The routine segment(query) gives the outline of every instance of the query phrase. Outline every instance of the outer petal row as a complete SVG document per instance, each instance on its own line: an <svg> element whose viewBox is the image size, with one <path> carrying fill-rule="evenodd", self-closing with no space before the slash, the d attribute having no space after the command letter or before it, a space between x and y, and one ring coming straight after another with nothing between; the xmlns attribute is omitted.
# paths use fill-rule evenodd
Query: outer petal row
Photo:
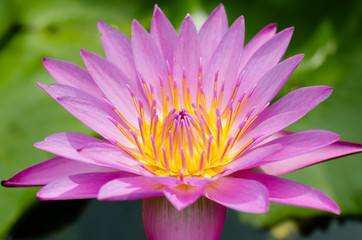
<svg viewBox="0 0 362 240"><path fill-rule="evenodd" d="M264 173L277 176L292 172L297 170L320 162L339 157L359 152L362 152L362 144L341 141L337 141L337 142L317 150L297 156L280 161L271 163L261 166L259 170Z"/></svg>
<svg viewBox="0 0 362 240"><path fill-rule="evenodd" d="M227 167L224 174L228 174L232 172L258 167L270 163L287 159L323 148L335 142L339 139L339 135L325 130L309 130L304 132L294 133L280 137L263 144L261 144L254 148L252 148L245 154L231 162Z"/></svg>
<svg viewBox="0 0 362 240"><path fill-rule="evenodd" d="M118 170L137 173L139 172L139 164L137 161L117 147L105 140L101 140L87 135L76 133L59 133L47 137L44 141L36 143L35 146L38 148L52 153L58 155L78 161L86 163Z"/></svg>
<svg viewBox="0 0 362 240"><path fill-rule="evenodd" d="M130 82L136 82L137 78L136 68L135 68L132 49L131 42L129 38L122 33L116 29L108 25L101 21L98 21L98 28L102 35L100 38L102 43L103 48L105 52L107 59L117 66L124 74L126 76L132 81Z"/></svg>
<svg viewBox="0 0 362 240"><path fill-rule="evenodd" d="M81 162L61 157L60 156L48 160L32 166L18 173L8 180L2 182L2 185L9 187L41 186L43 186L57 179L72 175L84 173L99 172L114 172L115 170Z"/></svg>
<svg viewBox="0 0 362 240"><path fill-rule="evenodd" d="M130 176L133 174L122 172L97 172L93 173L86 173L68 176L64 177L51 182L38 191L37 198L43 200L60 200L77 199L96 198L101 187L106 183L112 180L117 178Z"/></svg>
<svg viewBox="0 0 362 240"><path fill-rule="evenodd" d="M316 189L303 185L299 183L277 177L259 173L251 171L243 171L236 174L240 177L257 181L264 185L267 189L269 194L269 200L273 202L302 207L318 209L329 211L338 214L340 213L340 210L334 201L330 198L324 193Z"/></svg>
<svg viewBox="0 0 362 240"><path fill-rule="evenodd" d="M264 110L248 129L238 143L240 146L244 146L248 142L256 136L264 136L258 140L265 139L288 126L302 117L330 95L332 91L332 87L320 86L309 87L301 88L289 93Z"/></svg>
<svg viewBox="0 0 362 240"><path fill-rule="evenodd" d="M37 84L68 111L87 126L107 139L119 142L128 147L133 147L133 145L124 135L120 133L118 129L110 119L112 119L115 123L118 118L112 108L100 100L80 90L66 85L56 84L51 84L49 88L44 83L39 83Z"/></svg>
<svg viewBox="0 0 362 240"><path fill-rule="evenodd" d="M75 64L65 61L48 58L43 58L43 64L47 70L58 83L70 86L81 90L101 100L104 96L103 94L95 83L93 79L87 70Z"/></svg>

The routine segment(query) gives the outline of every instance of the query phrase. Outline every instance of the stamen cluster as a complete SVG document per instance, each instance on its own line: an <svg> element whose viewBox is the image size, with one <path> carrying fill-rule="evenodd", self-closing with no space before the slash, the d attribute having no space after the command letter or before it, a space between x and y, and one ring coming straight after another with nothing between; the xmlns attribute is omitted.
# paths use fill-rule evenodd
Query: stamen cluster
<svg viewBox="0 0 362 240"><path fill-rule="evenodd" d="M255 114L253 108L246 114L244 120L235 128L231 127L235 124L236 118L248 101L252 93L244 93L239 99L235 99L241 81L236 81L234 90L223 112L220 111L222 105L224 92L224 84L218 92L218 70L215 75L213 96L211 105L208 109L202 86L202 69L200 60L197 95L196 99L192 100L185 71L183 75L182 91L178 88L177 82L173 80L170 67L168 73L168 89L164 85L161 78L159 82L161 91L162 98L159 105L155 95L153 85L147 86L141 75L139 78L147 99L146 103L136 98L131 88L128 88L138 115L138 128L134 127L113 107L120 119L122 124L114 122L118 129L134 144L136 151L126 147L122 143L116 142L118 146L141 162L145 168L159 176L174 176L182 178L188 176L212 177L223 170L223 166L239 156L251 143L255 142L255 138L242 146L238 146L238 151L230 151L259 114ZM145 114L148 109L151 114Z"/></svg>

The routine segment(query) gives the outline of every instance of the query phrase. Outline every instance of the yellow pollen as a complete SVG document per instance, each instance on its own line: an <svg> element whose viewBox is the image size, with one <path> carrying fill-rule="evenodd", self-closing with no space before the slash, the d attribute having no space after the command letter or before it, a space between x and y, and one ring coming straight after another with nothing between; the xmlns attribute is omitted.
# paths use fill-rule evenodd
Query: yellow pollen
<svg viewBox="0 0 362 240"><path fill-rule="evenodd" d="M160 176L173 176L182 179L186 177L212 177L223 171L225 165L236 158L252 144L253 140L235 150L236 144L259 115L245 117L244 121L240 123L237 117L244 108L249 99L248 97L235 101L240 86L235 87L225 108L221 110L221 104L225 89L223 84L218 93L218 82L223 79L218 79L218 73L216 73L211 102L211 106L208 107L202 86L202 74L200 69L197 81L198 85L196 102L193 102L185 72L182 81L179 95L177 84L169 72L168 77L168 88L165 88L163 80L159 78L160 95L158 99L163 102L156 102L153 87L142 80L142 85L146 98L145 103L134 96L130 88L130 91L134 105L138 113L138 129L131 125L119 111L114 108L115 112L123 124L115 123L120 132L135 146L130 149L122 143L115 143L123 150L141 163L147 169L154 174ZM235 132L231 132L234 122L240 126Z"/></svg>

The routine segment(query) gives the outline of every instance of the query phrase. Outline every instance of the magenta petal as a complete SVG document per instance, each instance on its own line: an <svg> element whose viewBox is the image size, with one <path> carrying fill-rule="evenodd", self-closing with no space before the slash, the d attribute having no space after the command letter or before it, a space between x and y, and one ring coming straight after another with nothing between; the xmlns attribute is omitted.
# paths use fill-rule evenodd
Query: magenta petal
<svg viewBox="0 0 362 240"><path fill-rule="evenodd" d="M59 178L71 175L90 172L111 172L115 171L115 170L94 165L80 162L65 158L61 157L56 157L40 163L39 163L28 168L18 173L8 180L2 182L2 185L9 187L15 187L38 186L42 186L47 184Z"/></svg>
<svg viewBox="0 0 362 240"><path fill-rule="evenodd" d="M305 154L280 161L267 164L260 167L260 171L270 175L274 175L276 176L288 173L320 162L339 157L359 152L362 152L362 145L357 143L345 142L341 141L337 141L337 142L322 148Z"/></svg>
<svg viewBox="0 0 362 240"><path fill-rule="evenodd" d="M264 74L275 65L280 62L287 48L291 38L294 28L289 28L280 32L274 36L266 42L254 53L250 59L246 64L243 70L238 78L241 77L242 79L239 92L235 99L237 99L245 92L249 92L257 83Z"/></svg>
<svg viewBox="0 0 362 240"><path fill-rule="evenodd" d="M132 103L132 96L129 89L130 87L134 93L137 98L141 98L142 96L141 92L138 90L137 81L131 81L117 68L111 63L102 57L98 55L91 52L85 50L81 50L81 54L84 62L87 68L97 84L104 94L110 101L115 107L124 117L130 123L137 126L135 123L137 123L137 119L139 115L136 108Z"/></svg>
<svg viewBox="0 0 362 240"><path fill-rule="evenodd" d="M160 197L158 198L149 198L143 200L143 205L142 214L145 231L146 231L147 239L152 240L218 240L220 236L224 223L227 208L204 197L200 197L197 201L181 211L179 211L164 197Z"/></svg>
<svg viewBox="0 0 362 240"><path fill-rule="evenodd" d="M273 104L261 113L254 123L249 127L239 144L244 145L254 137L262 135L264 139L281 130L298 120L324 100L331 94L333 88L324 86L316 86L312 87L301 88L286 95Z"/></svg>
<svg viewBox="0 0 362 240"><path fill-rule="evenodd" d="M160 78L164 82L164 86L168 86L168 81L167 66L165 60L162 55L154 40L142 26L134 19L132 26L132 37L131 41L135 64L137 70L145 81L147 83L151 84L158 83ZM161 91L159 87L155 87L155 92L159 99L161 99Z"/></svg>
<svg viewBox="0 0 362 240"><path fill-rule="evenodd" d="M108 25L101 21L98 21L98 28L102 35L100 37L107 59L117 66L125 75L129 79L133 82L137 81L137 76L136 69L134 63L131 42L129 38L118 30Z"/></svg>
<svg viewBox="0 0 362 240"><path fill-rule="evenodd" d="M39 83L37 84L68 111L86 125L101 135L105 138L113 141L122 142L123 145L128 146L134 146L118 129L109 119L118 119L118 117L115 113L109 106L98 99L86 93L69 86L57 84L51 84L49 88L43 83Z"/></svg>
<svg viewBox="0 0 362 240"><path fill-rule="evenodd" d="M228 22L226 13L223 5L221 3L210 15L199 31L200 54L202 65L204 66L208 66L212 56L217 47L228 28Z"/></svg>
<svg viewBox="0 0 362 240"><path fill-rule="evenodd" d="M263 122L267 119L279 114L283 113L290 112L297 110L303 110L307 113L327 98L328 98L334 88L326 86L313 86L309 87L306 87L298 89L289 93L277 101L265 110L258 118L253 124L251 128L252 128Z"/></svg>
<svg viewBox="0 0 362 240"><path fill-rule="evenodd" d="M203 178L195 177L188 177L184 179L184 183L191 186L205 186L217 180L219 178L217 177L210 178L202 177Z"/></svg>
<svg viewBox="0 0 362 240"><path fill-rule="evenodd" d="M223 84L225 86L223 101L222 100L221 110L223 110L227 104L235 88L236 77L237 73L237 69L239 60L242 53L244 41L245 26L243 15L236 20L224 35L222 39L217 48L212 56L211 60L209 65L204 67L205 69L205 77L203 81L203 86L208 103L210 105L213 94L215 75L218 74L218 82L217 86L219 92Z"/></svg>
<svg viewBox="0 0 362 240"><path fill-rule="evenodd" d="M178 178L171 176L160 176L154 175L154 174L145 170L140 172L140 175L144 176L151 180L163 185L170 186L176 186L184 184ZM144 170L143 167L142 169Z"/></svg>
<svg viewBox="0 0 362 240"><path fill-rule="evenodd" d="M273 202L296 206L323 210L332 212L338 214L340 213L340 210L336 203L324 193L318 190L290 180L251 171L243 171L238 173L238 176L249 179L255 180L263 184L268 189L270 202Z"/></svg>
<svg viewBox="0 0 362 240"><path fill-rule="evenodd" d="M186 77L187 88L189 86L192 99L192 102L196 101L197 91L198 87L199 63L199 48L197 31L195 26L189 14L184 20L181 27L174 55L173 74L174 81L176 81L179 91L178 96L183 96L186 94L183 92L183 78ZM186 102L184 98L180 98L181 104Z"/></svg>
<svg viewBox="0 0 362 240"><path fill-rule="evenodd" d="M238 73L240 73L243 69L250 58L260 47L272 37L275 35L276 29L276 24L271 24L265 27L252 38L246 45L243 50L243 53L240 60L238 69Z"/></svg>
<svg viewBox="0 0 362 240"><path fill-rule="evenodd" d="M250 180L246 179L229 177L223 177L208 185L205 190L204 196L220 204L238 211L253 213L263 213L268 211L269 203L268 196L268 192L265 186L258 182L254 180Z"/></svg>
<svg viewBox="0 0 362 240"><path fill-rule="evenodd" d="M163 55L165 60L170 64L172 70L173 58L174 52L177 40L177 33L170 22L158 6L156 5L155 7L151 24L150 33Z"/></svg>
<svg viewBox="0 0 362 240"><path fill-rule="evenodd" d="M109 200L113 201L120 200L132 200L153 197L164 196L162 190L164 186L149 179L141 176L135 176L137 177L122 178L116 179L105 184L100 190L98 196L98 200Z"/></svg>
<svg viewBox="0 0 362 240"><path fill-rule="evenodd" d="M131 172L138 172L139 166L138 162L122 151L119 147L115 146L107 141L98 139L87 135L76 133L59 133L47 137L44 141L36 143L35 147L52 153L58 155L68 158L87 163L110 168Z"/></svg>
<svg viewBox="0 0 362 240"><path fill-rule="evenodd" d="M277 153L282 149L282 145L280 144L272 144L266 146L251 150L251 151L243 155L242 155L231 162L226 166L222 175L225 176L240 170L252 168L259 166L263 164L268 161L268 156L272 155L273 153Z"/></svg>
<svg viewBox="0 0 362 240"><path fill-rule="evenodd" d="M325 130L310 130L297 133L293 133L273 140L267 143L259 146L263 147L276 144L282 144L282 150L274 153L267 157L269 161L277 161L286 159L313 151L331 144L335 142L339 139L339 135Z"/></svg>
<svg viewBox="0 0 362 240"><path fill-rule="evenodd" d="M259 115L280 90L291 75L299 63L302 59L304 55L296 55L287 59L273 67L273 68L266 72L262 78L258 82L250 98L245 106L243 111L237 116L235 121L238 123L244 120L247 114L253 109L252 115L248 118L252 119L255 115ZM232 130L236 131L237 125L238 124L234 124Z"/></svg>
<svg viewBox="0 0 362 240"><path fill-rule="evenodd" d="M103 95L87 70L75 64L69 62L48 58L43 58L43 64L47 70L58 83L70 86L81 90L99 99L103 98Z"/></svg>
<svg viewBox="0 0 362 240"><path fill-rule="evenodd" d="M58 200L79 199L96 198L99 190L105 183L119 177L128 177L131 175L129 173L117 172L96 172L94 173L86 173L68 176L51 182L38 191L37 198L43 200Z"/></svg>
<svg viewBox="0 0 362 240"><path fill-rule="evenodd" d="M177 186L170 186L163 188L163 192L166 198L173 204L176 209L180 211L182 210L196 201L203 193L205 189L205 186L196 186L181 185Z"/></svg>

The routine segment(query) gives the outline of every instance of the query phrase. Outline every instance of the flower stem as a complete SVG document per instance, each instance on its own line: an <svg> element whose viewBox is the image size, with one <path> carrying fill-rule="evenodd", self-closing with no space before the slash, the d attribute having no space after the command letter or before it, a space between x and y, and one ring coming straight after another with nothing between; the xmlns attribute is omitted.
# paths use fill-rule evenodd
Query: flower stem
<svg viewBox="0 0 362 240"><path fill-rule="evenodd" d="M215 240L219 239L225 220L226 211L225 207L204 197L200 197L197 201L183 210L179 211L164 197L159 197L155 198L148 198L143 200L143 209L142 213L144 226L148 240Z"/></svg>

